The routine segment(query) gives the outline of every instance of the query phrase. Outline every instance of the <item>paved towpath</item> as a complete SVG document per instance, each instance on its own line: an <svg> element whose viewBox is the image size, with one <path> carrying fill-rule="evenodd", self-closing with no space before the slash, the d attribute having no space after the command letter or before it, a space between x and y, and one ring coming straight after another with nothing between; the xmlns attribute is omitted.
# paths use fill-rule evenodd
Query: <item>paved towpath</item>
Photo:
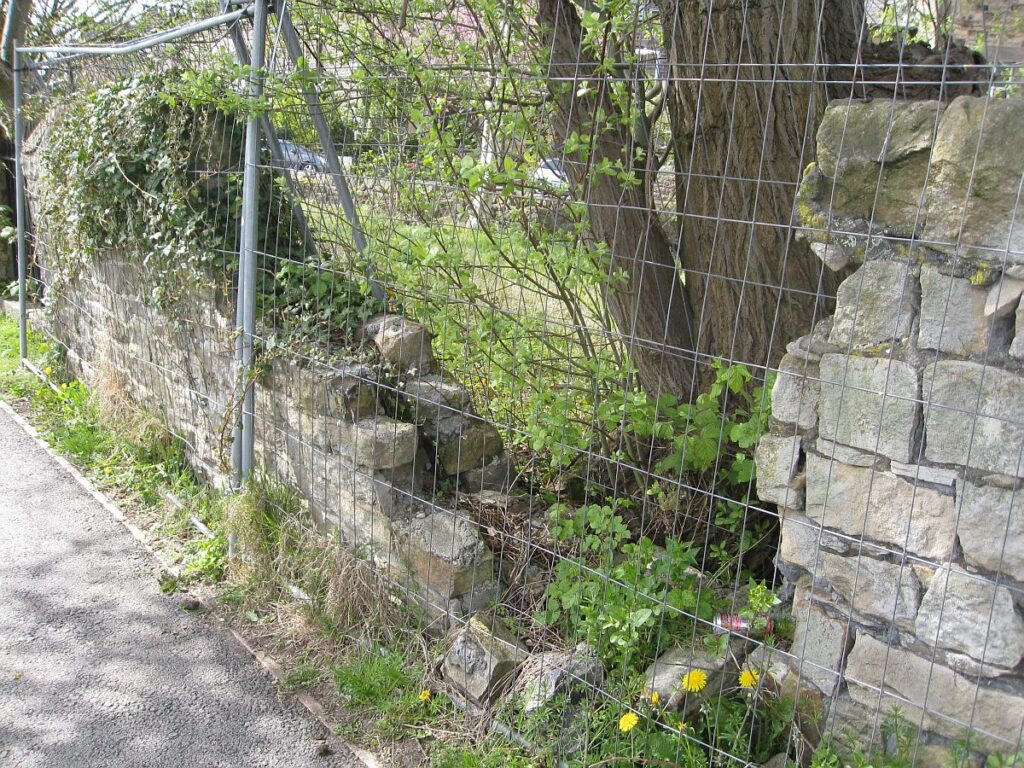
<svg viewBox="0 0 1024 768"><path fill-rule="evenodd" d="M4 411L0 409L0 765L4 768L145 768L207 766L271 766L278 768L361 765L346 754L319 755L324 729L291 700L281 700L260 667L205 616L183 611L174 597L160 594L153 558Z"/></svg>

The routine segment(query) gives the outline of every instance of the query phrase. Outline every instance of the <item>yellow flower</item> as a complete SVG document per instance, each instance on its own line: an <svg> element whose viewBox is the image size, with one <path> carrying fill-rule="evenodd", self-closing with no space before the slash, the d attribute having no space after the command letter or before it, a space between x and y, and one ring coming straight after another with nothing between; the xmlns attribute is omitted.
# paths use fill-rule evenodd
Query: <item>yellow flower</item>
<svg viewBox="0 0 1024 768"><path fill-rule="evenodd" d="M634 712L628 712L622 716L619 721L619 728L621 732L625 733L633 729L639 723L639 718Z"/></svg>
<svg viewBox="0 0 1024 768"><path fill-rule="evenodd" d="M689 726L686 722L681 720L678 724L678 729L680 732L684 732L688 730Z"/></svg>
<svg viewBox="0 0 1024 768"><path fill-rule="evenodd" d="M420 693L418 697L419 701L424 702L428 700L431 696L431 691L428 689L423 689Z"/></svg>
<svg viewBox="0 0 1024 768"><path fill-rule="evenodd" d="M741 672L738 679L740 687L746 689L750 689L755 687L759 681L759 673L756 671L745 667Z"/></svg>
<svg viewBox="0 0 1024 768"><path fill-rule="evenodd" d="M681 683L684 690L690 693L697 693L703 690L707 684L708 679L705 671L700 669L693 669L686 673L682 678Z"/></svg>
<svg viewBox="0 0 1024 768"><path fill-rule="evenodd" d="M46 367L45 367L43 373L47 376L51 375L52 373L52 368L48 366Z"/></svg>
<svg viewBox="0 0 1024 768"><path fill-rule="evenodd" d="M660 703L660 696L659 692L655 690L651 693L650 698L651 705L654 707L658 707Z"/></svg>

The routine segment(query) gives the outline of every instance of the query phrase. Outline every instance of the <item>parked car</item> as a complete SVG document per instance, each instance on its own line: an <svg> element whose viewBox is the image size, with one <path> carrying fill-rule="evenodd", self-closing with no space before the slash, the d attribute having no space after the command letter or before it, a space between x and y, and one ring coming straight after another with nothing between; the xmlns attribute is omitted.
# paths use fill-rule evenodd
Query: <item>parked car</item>
<svg viewBox="0 0 1024 768"><path fill-rule="evenodd" d="M278 144L283 156L283 164L285 168L306 171L325 173L329 171L326 158L294 142L286 140L279 140Z"/></svg>
<svg viewBox="0 0 1024 768"><path fill-rule="evenodd" d="M533 180L540 182L556 189L566 189L569 185L569 178L565 168L564 161L560 158L552 157L542 159L532 174Z"/></svg>

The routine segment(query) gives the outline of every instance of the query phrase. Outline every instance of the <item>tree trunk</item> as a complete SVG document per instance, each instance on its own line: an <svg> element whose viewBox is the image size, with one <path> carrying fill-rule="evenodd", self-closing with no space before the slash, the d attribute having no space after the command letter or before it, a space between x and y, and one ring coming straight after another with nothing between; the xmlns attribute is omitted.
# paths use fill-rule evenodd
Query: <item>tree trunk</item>
<svg viewBox="0 0 1024 768"><path fill-rule="evenodd" d="M581 21L570 0L539 0L539 19L550 59L548 73L550 88L556 102L556 135L590 137L589 159L585 162L580 152L568 152L568 170L575 189L583 191L593 235L609 249L608 307L635 366L642 386L652 396L669 393L685 396L692 390L695 372L693 359L694 337L691 328L692 310L687 303L674 250L646 198L643 185L624 183L619 175L589 171L606 161L632 169L632 142L627 117L614 104L604 78L597 74L595 57L581 45ZM589 83L591 92L580 96L579 88Z"/></svg>
<svg viewBox="0 0 1024 768"><path fill-rule="evenodd" d="M830 95L819 83L829 76L829 63L853 61L859 30L859 11L851 0L750 0L746 2L660 0L664 37L671 68L668 100L675 154L676 202L688 300L697 314L694 321L698 352L757 366L772 364L780 357L787 342L809 331L813 323L829 312L836 280L792 233L793 199L804 166L815 158L815 131L829 97L849 95L849 85Z"/></svg>

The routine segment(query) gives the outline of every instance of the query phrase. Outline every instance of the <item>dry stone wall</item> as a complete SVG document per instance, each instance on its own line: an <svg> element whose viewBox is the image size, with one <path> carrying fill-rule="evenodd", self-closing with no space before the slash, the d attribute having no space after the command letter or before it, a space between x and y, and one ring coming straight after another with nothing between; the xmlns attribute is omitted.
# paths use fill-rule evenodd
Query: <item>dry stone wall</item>
<svg viewBox="0 0 1024 768"><path fill-rule="evenodd" d="M788 346L773 393L773 428L756 449L758 495L781 511L782 534L778 565L794 590L795 633L787 670L827 706L826 728L837 735L848 729L863 742L878 741L886 714L898 707L910 723L923 729L925 748L968 736L978 751L1008 753L1020 748L1024 717L1024 380L1024 144L1024 100L962 97L950 102L842 102L829 106L818 135L817 161L807 168L798 198L801 232L828 267L848 273L838 292L836 313Z"/></svg>
<svg viewBox="0 0 1024 768"><path fill-rule="evenodd" d="M361 332L367 344L348 361L323 364L283 353L271 358L255 386L256 465L298 492L318 522L363 556L386 569L442 627L451 615L466 615L496 595L494 560L472 521L441 505L423 488L426 476L455 479L469 492L500 488L509 481L509 463L496 429L476 416L467 390L445 376L434 359L429 332L399 316L379 316L366 323ZM53 305L42 319L66 346L71 366L101 385L115 381L139 404L160 417L186 444L191 462L210 478L224 482L237 397L233 314L228 295L214 287L197 287L184 305L163 312L143 298L151 281L139 263L108 253L48 300Z"/></svg>

